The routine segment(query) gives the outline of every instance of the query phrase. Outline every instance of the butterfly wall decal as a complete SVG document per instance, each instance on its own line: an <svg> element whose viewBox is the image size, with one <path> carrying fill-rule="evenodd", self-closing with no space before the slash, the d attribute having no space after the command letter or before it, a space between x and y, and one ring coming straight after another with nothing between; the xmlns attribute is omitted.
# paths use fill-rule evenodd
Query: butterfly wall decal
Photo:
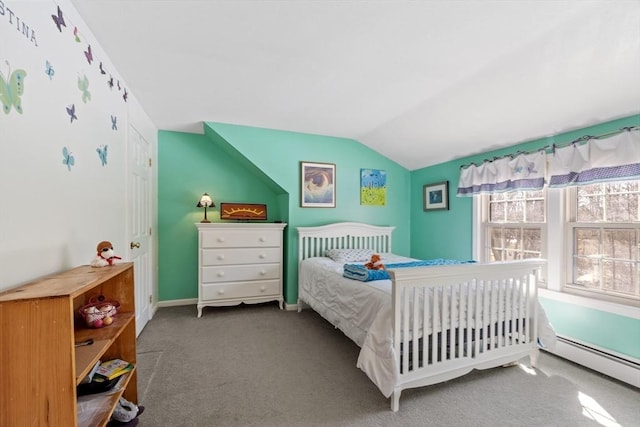
<svg viewBox="0 0 640 427"><path fill-rule="evenodd" d="M112 89L113 89L114 84L114 80L112 76L110 76L109 81L108 79L107 83L111 90Z"/></svg>
<svg viewBox="0 0 640 427"><path fill-rule="evenodd" d="M128 97L128 93L125 87L124 91L123 96L124 101L127 102Z"/></svg>
<svg viewBox="0 0 640 427"><path fill-rule="evenodd" d="M112 130L117 130L117 117L113 115L111 115L111 120L112 124L111 126Z"/></svg>
<svg viewBox="0 0 640 427"><path fill-rule="evenodd" d="M75 113L75 104L73 104L68 107L66 107L66 110L68 114L70 117L70 123L73 123L73 121L78 119Z"/></svg>
<svg viewBox="0 0 640 427"><path fill-rule="evenodd" d="M89 44L86 51L84 51L84 53L86 58L89 64L91 64L93 60L93 57L91 47Z"/></svg>
<svg viewBox="0 0 640 427"><path fill-rule="evenodd" d="M57 15L51 15L52 18L59 31L62 32L62 26L66 27L66 24L64 19L63 14L59 6L57 8Z"/></svg>
<svg viewBox="0 0 640 427"><path fill-rule="evenodd" d="M78 43L82 42L81 41L78 34L78 28L76 27L74 27L74 31L73 32L75 39L76 42Z"/></svg>
<svg viewBox="0 0 640 427"><path fill-rule="evenodd" d="M45 67L45 71L46 75L50 78L51 81L55 73L54 69L51 63L47 60L46 63Z"/></svg>
<svg viewBox="0 0 640 427"><path fill-rule="evenodd" d="M109 146L105 145L103 146L99 146L96 150L97 153L101 162L102 166L105 166L107 163L107 151L108 147Z"/></svg>
<svg viewBox="0 0 640 427"><path fill-rule="evenodd" d="M62 153L63 157L62 164L67 166L69 172L70 170L71 172L71 167L74 165L75 161L74 157L71 151L65 146L64 148L63 146Z"/></svg>
<svg viewBox="0 0 640 427"><path fill-rule="evenodd" d="M106 73L105 69L104 71L102 60L99 65L99 68L102 75L105 75Z"/></svg>
<svg viewBox="0 0 640 427"><path fill-rule="evenodd" d="M85 74L82 78L78 76L78 80L77 83L78 87L82 93L82 101L87 104L87 101L91 100L91 94L88 89L89 85L89 81L86 75Z"/></svg>
<svg viewBox="0 0 640 427"><path fill-rule="evenodd" d="M22 114L23 110L20 97L24 94L24 79L27 74L25 70L17 69L11 73L10 65L8 61L5 61L9 68L8 80L4 76L0 71L0 102L2 103L3 111L8 115L13 106L18 113Z"/></svg>

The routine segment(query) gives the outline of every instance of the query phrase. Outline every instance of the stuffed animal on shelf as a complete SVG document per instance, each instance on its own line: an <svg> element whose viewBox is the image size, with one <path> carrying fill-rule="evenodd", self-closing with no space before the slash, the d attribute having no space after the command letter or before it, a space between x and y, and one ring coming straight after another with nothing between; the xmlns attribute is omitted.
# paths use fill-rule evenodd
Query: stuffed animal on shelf
<svg viewBox="0 0 640 427"><path fill-rule="evenodd" d="M116 261L121 259L121 257L115 255L111 242L107 241L101 241L97 246L97 254L92 261L90 265L93 267L101 267L113 265L117 262Z"/></svg>
<svg viewBox="0 0 640 427"><path fill-rule="evenodd" d="M382 262L381 260L381 256L378 254L373 254L370 261L364 265L366 269L379 270L385 270L385 266Z"/></svg>

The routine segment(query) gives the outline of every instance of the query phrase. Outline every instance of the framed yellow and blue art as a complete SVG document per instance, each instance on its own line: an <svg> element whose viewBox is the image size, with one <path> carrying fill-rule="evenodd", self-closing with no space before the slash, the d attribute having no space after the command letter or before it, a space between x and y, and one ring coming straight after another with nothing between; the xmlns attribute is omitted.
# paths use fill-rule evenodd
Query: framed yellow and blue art
<svg viewBox="0 0 640 427"><path fill-rule="evenodd" d="M377 206L386 206L386 201L387 177L386 171L375 169L360 169L360 205Z"/></svg>

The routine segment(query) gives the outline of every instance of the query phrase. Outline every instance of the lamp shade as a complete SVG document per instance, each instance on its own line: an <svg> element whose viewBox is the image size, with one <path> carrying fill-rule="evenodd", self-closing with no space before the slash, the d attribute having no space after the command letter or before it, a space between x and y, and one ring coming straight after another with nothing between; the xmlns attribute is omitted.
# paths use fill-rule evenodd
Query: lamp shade
<svg viewBox="0 0 640 427"><path fill-rule="evenodd" d="M208 193L205 192L201 197L199 201L196 206L199 207L215 207L215 205L211 197Z"/></svg>

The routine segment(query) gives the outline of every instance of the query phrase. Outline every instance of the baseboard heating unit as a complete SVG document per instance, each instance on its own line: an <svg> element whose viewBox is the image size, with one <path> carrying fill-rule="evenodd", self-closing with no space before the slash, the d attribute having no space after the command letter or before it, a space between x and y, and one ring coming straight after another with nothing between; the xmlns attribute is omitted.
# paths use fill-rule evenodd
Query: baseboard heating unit
<svg viewBox="0 0 640 427"><path fill-rule="evenodd" d="M555 350L550 352L556 355L631 385L640 389L640 360L636 360L628 356L616 354L615 352L599 348L562 336L558 336L557 344Z"/></svg>

